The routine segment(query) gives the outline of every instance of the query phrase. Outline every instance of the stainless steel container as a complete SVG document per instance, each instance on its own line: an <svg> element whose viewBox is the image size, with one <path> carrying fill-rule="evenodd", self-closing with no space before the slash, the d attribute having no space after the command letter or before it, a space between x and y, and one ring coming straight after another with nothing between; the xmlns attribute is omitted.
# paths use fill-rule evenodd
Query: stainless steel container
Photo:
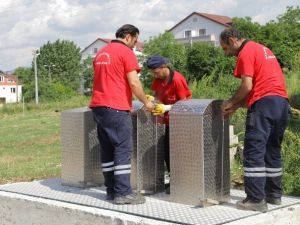
<svg viewBox="0 0 300 225"><path fill-rule="evenodd" d="M223 119L220 109L221 101L208 99L201 100L197 99L181 101L174 104L169 114L170 118L170 183L171 199L176 202L187 204L200 205L204 205L209 202L218 203L228 200L230 192L230 173L229 150L229 125L228 121Z"/></svg>
<svg viewBox="0 0 300 225"><path fill-rule="evenodd" d="M104 184L104 178L102 174L99 142L97 136L96 125L93 119L92 111L88 108L84 107L85 108L79 108L63 111L61 115L61 137L62 159L62 184L66 185L79 187L96 186Z"/></svg>
<svg viewBox="0 0 300 225"><path fill-rule="evenodd" d="M145 110L142 103L138 101L134 101L133 104L132 118L133 126L133 145L134 145L132 157L132 165L131 180L132 188L143 193L148 194L152 194L164 190L164 130L165 128L163 124L159 124L156 117L151 115L151 113Z"/></svg>

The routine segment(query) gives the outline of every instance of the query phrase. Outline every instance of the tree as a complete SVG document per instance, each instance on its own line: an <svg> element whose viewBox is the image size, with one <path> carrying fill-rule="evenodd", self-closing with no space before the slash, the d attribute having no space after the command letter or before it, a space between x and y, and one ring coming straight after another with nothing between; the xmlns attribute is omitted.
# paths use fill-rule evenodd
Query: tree
<svg viewBox="0 0 300 225"><path fill-rule="evenodd" d="M40 48L40 53L37 58L37 66L38 70L39 82L49 82L49 80L54 81L58 81L64 85L71 87L73 90L77 90L79 86L80 82L79 76L80 72L80 58L81 60L80 52L80 48L76 46L74 42L66 40L58 40L51 44L49 41Z"/></svg>
<svg viewBox="0 0 300 225"><path fill-rule="evenodd" d="M216 47L211 44L202 42L198 42L193 44L187 51L187 66L190 76L190 80L199 80L203 77L209 75L214 76L214 80L218 79L220 75L229 73L232 74L234 62L234 60L226 57L223 52L219 47Z"/></svg>
<svg viewBox="0 0 300 225"><path fill-rule="evenodd" d="M178 70L179 71L186 76L188 76L186 68L186 51L185 47L177 42L174 37L172 33L168 32L163 33L165 34L161 34L156 37L152 38L148 41L145 43L145 47L143 52L145 56L139 58L145 58L140 60L145 61L147 57L152 55L159 54L164 57L169 58L172 69ZM146 67L144 67L141 74L144 85L146 86L150 85L151 76L148 71Z"/></svg>
<svg viewBox="0 0 300 225"><path fill-rule="evenodd" d="M291 7L287 7L287 11L284 14L277 17L277 21L271 21L264 26L262 30L265 42L265 43L274 53L278 59L282 67L287 67L285 68L291 69L295 57L300 51L300 9L298 5L296 8Z"/></svg>
<svg viewBox="0 0 300 225"><path fill-rule="evenodd" d="M84 83L84 91L87 91L92 89L93 81L93 71L92 58L90 56L87 59L83 60L82 64L81 62L82 76Z"/></svg>
<svg viewBox="0 0 300 225"><path fill-rule="evenodd" d="M262 27L259 23L255 22L252 22L252 20L250 17L240 18L235 17L234 19L233 17L233 27L234 27L238 30L243 33L244 37L245 37L252 40L257 42L261 42L263 38L261 34L261 31Z"/></svg>
<svg viewBox="0 0 300 225"><path fill-rule="evenodd" d="M34 76L34 74L32 68L19 67L14 72L17 77L18 77L18 81L21 85L22 83L22 94L26 102L30 101L30 100L34 99L35 95Z"/></svg>

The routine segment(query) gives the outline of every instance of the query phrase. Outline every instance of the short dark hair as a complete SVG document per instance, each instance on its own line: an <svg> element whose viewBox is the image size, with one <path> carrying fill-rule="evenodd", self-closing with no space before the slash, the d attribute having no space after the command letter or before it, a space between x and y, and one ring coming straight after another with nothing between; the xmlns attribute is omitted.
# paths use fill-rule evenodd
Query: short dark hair
<svg viewBox="0 0 300 225"><path fill-rule="evenodd" d="M135 35L139 34L139 29L136 27L130 24L126 24L124 25L117 30L115 34L116 38L125 38L126 35L129 34L132 36L137 36Z"/></svg>
<svg viewBox="0 0 300 225"><path fill-rule="evenodd" d="M243 38L244 38L243 34L235 28L228 28L224 30L223 30L220 35L220 38L224 43L229 44L229 39L230 37L234 37L238 39L239 40Z"/></svg>

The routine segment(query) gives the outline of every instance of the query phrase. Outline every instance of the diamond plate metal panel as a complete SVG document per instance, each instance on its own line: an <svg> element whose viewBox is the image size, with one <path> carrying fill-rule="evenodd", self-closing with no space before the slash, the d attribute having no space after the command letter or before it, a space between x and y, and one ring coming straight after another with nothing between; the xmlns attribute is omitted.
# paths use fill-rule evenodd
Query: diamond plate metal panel
<svg viewBox="0 0 300 225"><path fill-rule="evenodd" d="M225 201L229 198L230 184L229 143L229 126L228 122L224 121L221 114L220 107L221 101L208 99L201 100L196 99L185 101L180 101L174 104L170 112L170 158L171 176L170 180L171 190L171 197L175 202L198 205L203 204L207 201L212 200L219 202Z"/></svg>
<svg viewBox="0 0 300 225"><path fill-rule="evenodd" d="M157 117L151 115L151 113L143 109L141 102L134 102L133 105L132 119L133 123L133 139L134 147L132 157L132 168L131 179L132 187L137 190L143 193L147 194L151 194L155 193L164 189L164 125L158 123Z"/></svg>
<svg viewBox="0 0 300 225"><path fill-rule="evenodd" d="M89 108L84 107L65 111L61 115L61 135L62 157L62 183L65 185L80 187L103 185L104 181L101 168L100 147L97 136L96 125L93 119L92 113Z"/></svg>
<svg viewBox="0 0 300 225"><path fill-rule="evenodd" d="M170 202L169 196L162 193L146 197L146 203L137 205L115 205L113 202L105 200L106 194L105 187L90 188L84 189L73 187L62 186L60 179L51 179L47 180L0 185L0 191L15 193L38 197L35 201L39 201L41 199L48 199L71 203L89 207L92 213L94 208L106 209L114 212L125 213L128 215L135 215L140 217L141 223L143 223L143 218L149 218L174 224L207 225L225 224L248 217L253 216L252 219L255 220L257 215L261 215L260 212L241 210L236 209L235 203L240 200L246 197L244 191L238 190L231 190L231 199L229 203L226 203L209 207L194 207L189 205ZM282 206L268 204L269 211L282 210L282 208L289 208L289 210L293 211L293 205L300 205L300 198L289 196L282 196ZM22 196L17 197L22 201ZM1 203L2 205L6 203Z"/></svg>

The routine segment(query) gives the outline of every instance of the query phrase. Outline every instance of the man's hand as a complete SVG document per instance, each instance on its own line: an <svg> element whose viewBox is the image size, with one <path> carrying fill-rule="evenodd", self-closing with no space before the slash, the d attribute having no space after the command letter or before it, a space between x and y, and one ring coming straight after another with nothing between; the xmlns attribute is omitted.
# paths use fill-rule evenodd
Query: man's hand
<svg viewBox="0 0 300 225"><path fill-rule="evenodd" d="M235 111L240 107L236 105L232 105L234 104L229 100L226 101L223 101L221 105L221 108L222 114L224 118L224 119L228 119L231 115L233 115Z"/></svg>
<svg viewBox="0 0 300 225"><path fill-rule="evenodd" d="M150 101L154 101L155 100L154 96L148 95L146 95L147 100Z"/></svg>
<svg viewBox="0 0 300 225"><path fill-rule="evenodd" d="M153 110L154 110L155 105L154 104L153 102L148 100L144 105L145 106L147 110L151 112Z"/></svg>
<svg viewBox="0 0 300 225"><path fill-rule="evenodd" d="M153 110L152 111L153 115L162 115L166 112L170 110L172 105L156 104Z"/></svg>

